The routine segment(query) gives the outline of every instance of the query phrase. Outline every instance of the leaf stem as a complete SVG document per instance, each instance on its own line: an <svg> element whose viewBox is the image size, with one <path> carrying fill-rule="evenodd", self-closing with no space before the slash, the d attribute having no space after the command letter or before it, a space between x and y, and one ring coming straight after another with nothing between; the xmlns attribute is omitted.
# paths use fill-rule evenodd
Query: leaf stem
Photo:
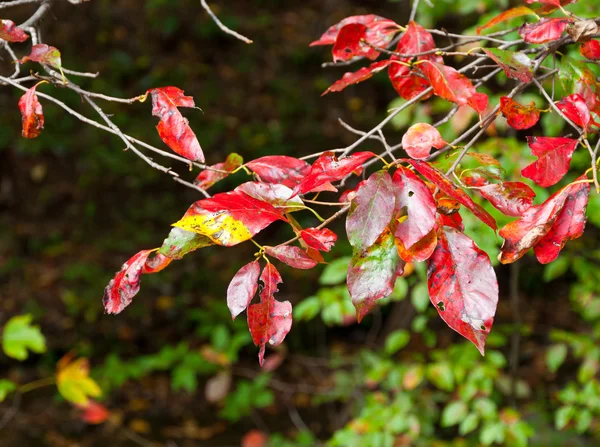
<svg viewBox="0 0 600 447"><path fill-rule="evenodd" d="M53 377L49 377L30 382L20 386L17 390L19 393L23 394L36 389L47 386L52 385L56 383L55 377L51 376Z"/></svg>

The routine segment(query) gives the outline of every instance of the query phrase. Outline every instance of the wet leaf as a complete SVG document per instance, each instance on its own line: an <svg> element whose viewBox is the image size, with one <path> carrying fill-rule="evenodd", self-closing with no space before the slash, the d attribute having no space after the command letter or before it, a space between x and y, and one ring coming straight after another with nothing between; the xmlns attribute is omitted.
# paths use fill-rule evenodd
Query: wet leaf
<svg viewBox="0 0 600 447"><path fill-rule="evenodd" d="M234 319L247 308L256 293L258 286L258 281L260 273L260 263L256 260L245 265L235 274L230 283L227 290L227 305Z"/></svg>
<svg viewBox="0 0 600 447"><path fill-rule="evenodd" d="M402 141L402 147L411 158L418 159L426 159L430 154L432 148L441 149L448 144L443 139L439 131L431 125L426 123L418 123L411 126L403 136Z"/></svg>
<svg viewBox="0 0 600 447"><path fill-rule="evenodd" d="M18 105L20 111L22 115L22 136L26 138L35 138L39 136L44 126L44 118L42 106L36 94L36 90L37 84L29 89L27 91L19 100Z"/></svg>
<svg viewBox="0 0 600 447"><path fill-rule="evenodd" d="M22 64L28 61L38 62L38 63L50 65L57 68L61 69L61 54L59 50L53 46L49 46L45 44L37 44L32 46L30 55L23 57L19 62Z"/></svg>
<svg viewBox="0 0 600 447"><path fill-rule="evenodd" d="M11 317L4 326L2 334L2 347L5 354L10 357L22 361L28 359L28 350L39 354L46 351L46 344L45 339L38 325L32 325L33 316L28 314Z"/></svg>
<svg viewBox="0 0 600 447"><path fill-rule="evenodd" d="M235 153L230 153L224 162L216 164L210 167L227 172L220 172L208 169L202 170L193 183L201 188L205 189L209 188L219 181L225 178L233 171L240 167L243 163L243 158L239 155Z"/></svg>
<svg viewBox="0 0 600 447"><path fill-rule="evenodd" d="M498 24L514 18L520 17L526 15L535 15L534 11L527 7L523 6L519 6L508 10L503 12L492 19L483 26L479 26L476 30L477 34L481 34L481 32Z"/></svg>
<svg viewBox="0 0 600 447"><path fill-rule="evenodd" d="M213 245L215 244L209 237L189 231L178 228L172 228L168 236L164 241L158 253L177 261L187 254L198 249Z"/></svg>
<svg viewBox="0 0 600 447"><path fill-rule="evenodd" d="M326 228L321 229L313 228L306 228L300 232L300 236L308 246L314 249L321 251L329 252L337 240L337 235L332 231Z"/></svg>
<svg viewBox="0 0 600 447"><path fill-rule="evenodd" d="M538 157L538 160L524 168L521 172L522 176L530 179L542 187L552 186L562 179L568 171L573 153L577 147L578 141L574 139L559 137L541 137L529 136L527 139L533 155Z"/></svg>
<svg viewBox="0 0 600 447"><path fill-rule="evenodd" d="M308 256L300 247L287 245L281 245L283 246L265 247L265 253L270 256L274 257L280 261L291 267L299 269L310 269L316 266L317 262Z"/></svg>
<svg viewBox="0 0 600 447"><path fill-rule="evenodd" d="M531 24L524 24L519 29L519 33L525 42L537 44L551 42L559 39L572 19L560 18L542 18L539 22Z"/></svg>
<svg viewBox="0 0 600 447"><path fill-rule="evenodd" d="M87 405L90 397L99 397L102 393L101 389L95 381L89 377L90 370L88 360L84 358L80 358L72 361L72 355L68 354L58 362L57 367L56 381L58 390L62 397L70 402L79 405Z"/></svg>
<svg viewBox="0 0 600 447"><path fill-rule="evenodd" d="M251 304L247 311L249 328L254 344L260 347L259 354L259 362L262 367L264 363L265 346L268 341L273 347L279 345L284 339L291 328L292 322L292 307L289 301L280 302L274 299L274 294L278 291L277 284L282 282L281 276L273 264L268 263L264 269L260 278L263 284L263 286L260 296L261 300L259 304Z"/></svg>
<svg viewBox="0 0 600 447"><path fill-rule="evenodd" d="M14 22L10 20L0 20L0 39L10 42L22 42L26 41L29 37L24 30L16 26Z"/></svg>
<svg viewBox="0 0 600 447"><path fill-rule="evenodd" d="M363 67L355 72L349 72L344 74L343 77L330 86L322 95L332 92L339 92L351 85L362 82L370 78L375 74L383 70L393 62L390 60L384 60L372 64L368 67Z"/></svg>
<svg viewBox="0 0 600 447"><path fill-rule="evenodd" d="M472 342L483 356L486 339L492 327L498 300L498 285L495 273L491 265L489 257L468 237L456 229L445 226L440 229L438 236L438 244L433 254L428 261L428 285L430 300L448 326Z"/></svg>
<svg viewBox="0 0 600 447"><path fill-rule="evenodd" d="M524 106L508 97L504 96L500 98L500 109L503 115L507 120L508 124L515 129L520 130L528 129L534 126L539 121L540 115L540 111L536 106L535 102L532 101L529 106Z"/></svg>
<svg viewBox="0 0 600 447"><path fill-rule="evenodd" d="M524 52L515 52L494 48L484 49L482 50L502 68L506 75L510 78L517 79L523 82L530 82L533 78L533 71L534 63Z"/></svg>
<svg viewBox="0 0 600 447"><path fill-rule="evenodd" d="M507 216L520 217L531 206L536 194L529 186L521 182L504 182L497 184L491 184L481 187L479 191L483 197L487 199L493 206Z"/></svg>
<svg viewBox="0 0 600 447"><path fill-rule="evenodd" d="M587 130L591 118L590 113L585 100L580 94L575 93L562 99L556 103L557 108L569 119L574 123L585 130Z"/></svg>
<svg viewBox="0 0 600 447"><path fill-rule="evenodd" d="M600 41L596 40L597 39L593 39L582 43L579 49L581 55L586 58L593 61L600 61Z"/></svg>

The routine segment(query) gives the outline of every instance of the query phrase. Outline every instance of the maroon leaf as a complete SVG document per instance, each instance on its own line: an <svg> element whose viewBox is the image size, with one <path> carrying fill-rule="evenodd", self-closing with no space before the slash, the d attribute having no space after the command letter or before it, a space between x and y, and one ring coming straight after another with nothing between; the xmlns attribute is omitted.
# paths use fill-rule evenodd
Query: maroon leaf
<svg viewBox="0 0 600 447"><path fill-rule="evenodd" d="M531 206L536 194L529 186L521 182L504 182L497 184L491 184L481 187L479 191L493 206L507 216L520 217Z"/></svg>
<svg viewBox="0 0 600 447"><path fill-rule="evenodd" d="M560 18L542 18L539 22L532 24L524 24L519 29L519 33L524 40L529 43L539 44L554 41L560 38L569 23L572 19Z"/></svg>
<svg viewBox="0 0 600 447"><path fill-rule="evenodd" d="M274 346L279 345L291 329L292 321L292 304L288 301L280 302L274 299L274 294L278 291L277 284L282 282L281 276L273 264L268 263L264 269L260 279L264 285L260 294L261 302L258 304L252 304L247 308L248 324L253 341L256 346L260 346L259 355L258 355L261 367L264 363L265 346L267 342Z"/></svg>
<svg viewBox="0 0 600 447"><path fill-rule="evenodd" d="M479 205L473 202L473 200L461 189L448 180L442 173L427 163L419 160L408 160L409 163L421 174L430 181L434 183L442 191L450 197L455 199L473 212L473 214L495 231L498 227L493 217Z"/></svg>
<svg viewBox="0 0 600 447"><path fill-rule="evenodd" d="M484 47L483 51L502 68L506 75L510 78L517 79L523 82L530 82L533 78L533 71L534 63L525 53L519 52L514 52L495 48L485 49Z"/></svg>
<svg viewBox="0 0 600 447"><path fill-rule="evenodd" d="M22 64L28 61L36 62L53 66L57 68L61 68L61 54L59 50L53 46L49 46L45 44L37 44L32 46L31 52L29 56L23 57L19 62Z"/></svg>
<svg viewBox="0 0 600 447"><path fill-rule="evenodd" d="M0 39L10 42L22 42L26 41L29 37L22 28L17 27L13 21L9 20L0 20Z"/></svg>
<svg viewBox="0 0 600 447"><path fill-rule="evenodd" d="M300 235L303 241L306 242L307 246L316 250L322 251L329 252L337 240L337 235L329 229L325 228L321 229L313 228L308 228L301 231Z"/></svg>
<svg viewBox="0 0 600 447"><path fill-rule="evenodd" d="M500 109L503 115L507 120L508 124L515 129L520 130L528 129L534 126L539 121L540 115L540 111L536 106L533 100L529 106L524 106L508 97L504 96L500 98Z"/></svg>
<svg viewBox="0 0 600 447"><path fill-rule="evenodd" d="M256 260L245 265L235 274L230 283L227 290L227 304L233 319L234 319L247 308L256 293L258 286L258 281L260 273L260 263Z"/></svg>
<svg viewBox="0 0 600 447"><path fill-rule="evenodd" d="M586 130L590 122L591 116L585 100L580 94L575 93L564 98L556 103L557 108L562 111L564 115L574 123Z"/></svg>
<svg viewBox="0 0 600 447"><path fill-rule="evenodd" d="M445 226L440 229L438 236L438 244L433 254L428 260L428 286L430 299L447 325L474 344L483 356L484 354L485 342L493 324L498 300L498 285L495 273L491 265L489 257L469 238L461 232L453 228Z"/></svg>
<svg viewBox="0 0 600 447"><path fill-rule="evenodd" d="M358 190L346 219L346 230L350 244L358 250L365 250L373 244L391 222L395 208L395 194L390 175L386 172L380 171L372 174L364 185Z"/></svg>
<svg viewBox="0 0 600 447"><path fill-rule="evenodd" d="M209 188L219 181L225 178L243 164L243 158L239 155L235 153L230 153L224 162L215 164L211 167L219 171L208 169L202 170L193 183L201 188L205 189ZM227 172L218 172L220 171L225 171Z"/></svg>
<svg viewBox="0 0 600 447"><path fill-rule="evenodd" d="M380 72L393 62L390 60L384 60L372 64L368 67L364 67L355 72L349 72L344 74L343 77L330 86L322 95L322 96L330 92L339 92L351 85L359 83L371 78L374 74Z"/></svg>
<svg viewBox="0 0 600 447"><path fill-rule="evenodd" d="M581 55L586 58L593 61L600 61L600 41L593 39L582 43L579 49Z"/></svg>
<svg viewBox="0 0 600 447"><path fill-rule="evenodd" d="M38 84L27 90L27 92L19 99L18 106L22 116L22 136L26 138L35 138L39 136L44 126L44 118L42 106L37 97L36 90Z"/></svg>
<svg viewBox="0 0 600 447"><path fill-rule="evenodd" d="M404 135L402 139L402 147L412 159L426 159L430 154L432 147L439 149L445 147L447 143L443 139L439 131L434 127L426 123L418 123L411 126Z"/></svg>
<svg viewBox="0 0 600 447"><path fill-rule="evenodd" d="M541 137L529 136L527 139L533 155L537 156L538 160L524 168L521 172L523 176L532 180L539 185L543 187L552 186L562 179L568 171L573 153L577 147L578 141L573 139L561 137Z"/></svg>
<svg viewBox="0 0 600 447"><path fill-rule="evenodd" d="M265 252L266 254L274 257L280 261L291 267L299 269L310 269L316 266L317 262L311 258L300 248L296 246L280 245L281 246L269 247L270 246L265 247Z"/></svg>
<svg viewBox="0 0 600 447"><path fill-rule="evenodd" d="M154 250L144 250L139 252L122 265L121 269L107 285L104 292L103 303L106 313L111 314L118 314L131 303L133 297L139 292L140 286L140 277L143 272L144 266L148 257Z"/></svg>

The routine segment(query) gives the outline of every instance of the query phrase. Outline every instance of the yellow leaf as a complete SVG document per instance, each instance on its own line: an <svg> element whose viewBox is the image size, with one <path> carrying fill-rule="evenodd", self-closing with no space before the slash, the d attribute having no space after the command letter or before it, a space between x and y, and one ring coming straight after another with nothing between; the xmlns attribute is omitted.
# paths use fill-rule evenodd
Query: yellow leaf
<svg viewBox="0 0 600 447"><path fill-rule="evenodd" d="M57 371L56 380L58 389L61 395L67 400L75 404L83 405L87 405L89 397L99 397L102 393L101 389L95 381L89 377L89 364L87 359L81 358L71 362L73 356L68 354L60 360L57 366Z"/></svg>
<svg viewBox="0 0 600 447"><path fill-rule="evenodd" d="M252 234L241 221L235 219L230 215L221 211L219 212L208 212L184 217L172 225L179 228L204 235L208 237L217 244L224 246L230 246L235 245L250 239Z"/></svg>

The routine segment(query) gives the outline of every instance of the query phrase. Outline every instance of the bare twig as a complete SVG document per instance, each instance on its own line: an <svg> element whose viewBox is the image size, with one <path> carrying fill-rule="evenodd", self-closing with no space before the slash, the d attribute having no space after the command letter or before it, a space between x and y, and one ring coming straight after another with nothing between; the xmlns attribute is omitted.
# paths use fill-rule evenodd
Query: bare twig
<svg viewBox="0 0 600 447"><path fill-rule="evenodd" d="M412 6L409 18L409 22L414 20L415 19L418 8L420 1L418 0L414 0Z"/></svg>
<svg viewBox="0 0 600 447"><path fill-rule="evenodd" d="M1 2L0 5L0 9L10 8L12 7L35 3L40 3L44 0L12 0L14 1L5 2Z"/></svg>
<svg viewBox="0 0 600 447"><path fill-rule="evenodd" d="M212 11L208 5L205 0L199 0L202 6L212 19L219 28L224 32L231 35L244 42L248 44L254 43L253 41L238 33L225 26Z"/></svg>

